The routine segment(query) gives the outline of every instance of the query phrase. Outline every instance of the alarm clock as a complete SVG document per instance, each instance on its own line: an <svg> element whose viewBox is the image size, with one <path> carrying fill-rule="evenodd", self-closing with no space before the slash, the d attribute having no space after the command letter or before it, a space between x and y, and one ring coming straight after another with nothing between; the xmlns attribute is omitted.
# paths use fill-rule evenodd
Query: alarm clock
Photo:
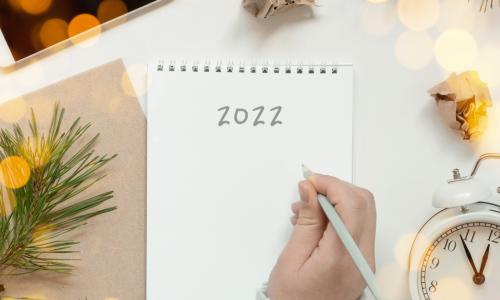
<svg viewBox="0 0 500 300"><path fill-rule="evenodd" d="M487 186L474 177L482 161L493 158L500 159L500 154L489 153L481 156L477 161L471 174L463 177L458 169L453 170L453 178L435 191L433 198L433 206L442 209L429 219L421 228L414 239L409 257L409 284L412 300L493 300L500 299L500 206L493 203L493 194Z"/></svg>

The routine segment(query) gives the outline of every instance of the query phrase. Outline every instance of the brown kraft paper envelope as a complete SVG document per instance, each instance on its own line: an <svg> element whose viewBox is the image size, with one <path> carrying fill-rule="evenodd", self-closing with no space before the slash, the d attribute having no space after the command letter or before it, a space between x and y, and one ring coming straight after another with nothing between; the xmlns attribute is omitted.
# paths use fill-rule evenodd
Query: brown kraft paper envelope
<svg viewBox="0 0 500 300"><path fill-rule="evenodd" d="M64 129L79 116L83 124L89 122L93 124L83 141L87 141L97 133L101 133L96 148L96 154L119 154L116 158L103 168L108 176L90 189L89 193L94 194L110 190L115 191L115 197L104 206L118 206L117 210L92 219L84 226L68 237L82 242L74 248L81 252L72 255L80 260L72 262L76 267L72 275L53 274L41 272L15 277L2 277L0 281L6 288L5 296L28 297L39 299L62 300L84 299L93 300L134 300L145 299L146 207L146 121L136 96L131 93L132 87L122 61L114 61L29 94L0 107L0 128L10 129L13 123L2 121L1 116L12 116L25 109L19 122L26 131L29 108L34 108L39 125L43 133L48 127L54 106L58 102L66 110L63 125ZM16 113L8 114L9 109Z"/></svg>

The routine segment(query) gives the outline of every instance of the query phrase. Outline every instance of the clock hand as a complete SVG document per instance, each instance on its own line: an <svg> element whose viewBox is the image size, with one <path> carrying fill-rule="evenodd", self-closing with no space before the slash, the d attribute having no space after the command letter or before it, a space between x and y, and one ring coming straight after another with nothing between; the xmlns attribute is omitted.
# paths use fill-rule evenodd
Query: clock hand
<svg viewBox="0 0 500 300"><path fill-rule="evenodd" d="M479 273L484 276L483 273L489 256L490 244L488 244L488 245L483 256L481 264Z"/></svg>
<svg viewBox="0 0 500 300"><path fill-rule="evenodd" d="M466 244L462 235L460 235L461 241L467 257L470 264L471 265L474 272L474 275L479 274L475 265L471 254Z"/></svg>

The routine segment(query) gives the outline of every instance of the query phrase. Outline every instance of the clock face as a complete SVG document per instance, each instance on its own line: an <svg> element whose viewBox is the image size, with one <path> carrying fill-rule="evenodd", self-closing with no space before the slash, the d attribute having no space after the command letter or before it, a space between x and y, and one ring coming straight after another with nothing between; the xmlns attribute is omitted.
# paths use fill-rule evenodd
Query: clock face
<svg viewBox="0 0 500 300"><path fill-rule="evenodd" d="M500 295L500 225L486 222L468 222L448 229L438 237L425 252L422 262L417 273L421 298L427 300L480 300L499 299Z"/></svg>

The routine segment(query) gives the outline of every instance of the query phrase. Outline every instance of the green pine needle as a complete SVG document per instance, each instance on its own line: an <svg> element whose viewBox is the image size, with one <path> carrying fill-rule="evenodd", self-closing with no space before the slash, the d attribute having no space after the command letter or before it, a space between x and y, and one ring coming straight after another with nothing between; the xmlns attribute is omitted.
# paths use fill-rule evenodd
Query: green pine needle
<svg viewBox="0 0 500 300"><path fill-rule="evenodd" d="M39 132L35 113L31 109L31 118L29 122L30 134L26 135L18 124L14 125L12 130L0 129L0 161L13 156L20 157L28 163L30 170L30 180L23 186L16 189L9 189L0 183L0 276L11 275L19 275L41 271L68 273L74 269L72 262L75 258L70 255L76 252L74 247L79 242L66 238L67 234L79 229L91 218L113 211L116 207L102 207L105 203L113 197L113 192L109 191L89 196L81 195L104 177L102 167L117 156L97 155L93 152L98 139L98 134L86 142L82 142L91 124L80 125L80 119L76 119L66 131L62 130L65 110L56 103L49 130L46 134ZM7 201L11 210L10 214L6 208ZM0 175L6 171L0 168Z"/></svg>

